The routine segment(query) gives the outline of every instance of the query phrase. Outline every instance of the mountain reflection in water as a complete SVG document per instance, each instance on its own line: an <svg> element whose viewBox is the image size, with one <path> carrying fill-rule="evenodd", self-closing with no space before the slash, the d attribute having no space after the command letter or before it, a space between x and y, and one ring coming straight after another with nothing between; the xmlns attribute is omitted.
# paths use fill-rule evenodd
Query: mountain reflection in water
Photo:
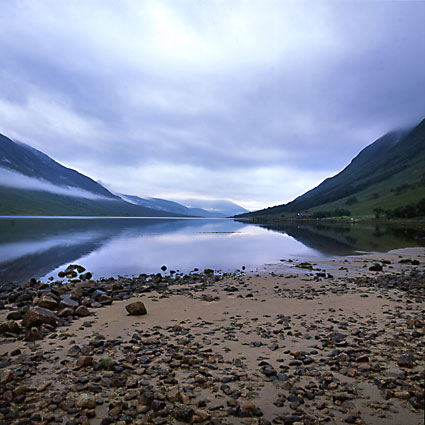
<svg viewBox="0 0 425 425"><path fill-rule="evenodd" d="M404 225L387 225L383 224L379 225L352 223L335 223L311 222L305 223L289 222L287 223L277 223L257 224L261 227L288 235L294 238L306 246L318 251L327 256L340 256L351 255L361 252L387 252L394 249L419 246L425 246L425 227L411 227Z"/></svg>
<svg viewBox="0 0 425 425"><path fill-rule="evenodd" d="M233 270L245 265L249 269L260 268L263 264L277 262L282 258L296 258L301 259L352 254L361 251L386 251L397 248L416 246L425 246L424 231L405 227L352 225L337 225L287 223L283 224L252 224L229 219L197 219L81 218L0 218L0 284L11 282L20 283L32 278L46 278L50 275L57 277L57 272L72 262L81 264L96 274L94 278L159 272L162 265L188 272L195 267Z"/></svg>

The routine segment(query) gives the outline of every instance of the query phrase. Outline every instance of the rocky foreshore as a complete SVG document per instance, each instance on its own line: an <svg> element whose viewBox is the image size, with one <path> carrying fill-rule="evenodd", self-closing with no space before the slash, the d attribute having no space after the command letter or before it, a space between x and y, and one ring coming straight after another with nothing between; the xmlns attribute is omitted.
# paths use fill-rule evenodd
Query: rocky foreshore
<svg viewBox="0 0 425 425"><path fill-rule="evenodd" d="M417 249L378 255L350 257L316 264L289 259L258 273L219 273L210 269L181 274L162 268L162 273L126 278L94 280L80 265L71 265L60 274L60 281L40 282L34 279L24 285L3 287L0 292L0 424L179 424L190 423L213 424L393 424L414 425L423 423L424 403L424 352L425 250Z"/></svg>

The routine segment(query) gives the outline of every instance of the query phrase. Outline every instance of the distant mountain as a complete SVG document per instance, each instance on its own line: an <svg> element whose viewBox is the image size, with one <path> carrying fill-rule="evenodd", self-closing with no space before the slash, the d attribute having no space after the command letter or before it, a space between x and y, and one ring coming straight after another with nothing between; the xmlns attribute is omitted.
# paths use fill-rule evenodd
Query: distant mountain
<svg viewBox="0 0 425 425"><path fill-rule="evenodd" d="M245 215L243 217L268 216L274 217L289 216L307 211L313 215L321 211L331 215L338 209L344 216L343 212L347 212L351 215L360 216L373 216L376 209L388 210L402 208L408 205L413 205L425 197L425 119L419 125L412 129L395 131L388 133L361 151L351 162L347 167L335 176L325 180L315 188L298 197L292 202Z"/></svg>
<svg viewBox="0 0 425 425"><path fill-rule="evenodd" d="M43 153L29 146L19 142L15 142L0 133L0 215L42 215L123 216L150 217L164 217L180 215L146 207L123 201L119 196L113 194L101 185L88 177L74 170L64 167Z"/></svg>
<svg viewBox="0 0 425 425"><path fill-rule="evenodd" d="M216 217L224 217L224 215L216 214L210 212L199 208L189 208L183 205L176 202L163 199L150 197L148 198L143 198L133 195L129 195L119 194L120 197L125 200L134 204L166 212L173 213L190 216L199 217L207 217L211 218Z"/></svg>
<svg viewBox="0 0 425 425"><path fill-rule="evenodd" d="M189 208L200 208L218 216L226 217L230 217L239 214L248 213L248 210L235 203L231 201L225 200L194 199L185 199L183 200L179 200L182 204Z"/></svg>
<svg viewBox="0 0 425 425"><path fill-rule="evenodd" d="M190 199L182 201L183 203L157 198L150 197L148 198L142 198L137 196L118 194L125 200L135 204L164 211L193 216L212 218L220 218L229 217L235 215L236 213L247 212L247 210L230 201L222 200L208 200Z"/></svg>

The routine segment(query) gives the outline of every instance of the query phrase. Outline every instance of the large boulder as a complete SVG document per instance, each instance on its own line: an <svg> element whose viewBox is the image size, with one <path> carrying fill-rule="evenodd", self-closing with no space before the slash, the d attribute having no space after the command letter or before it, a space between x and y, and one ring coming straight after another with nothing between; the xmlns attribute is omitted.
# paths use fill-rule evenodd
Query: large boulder
<svg viewBox="0 0 425 425"><path fill-rule="evenodd" d="M25 314L21 324L28 329L36 326L40 326L43 324L48 324L57 327L57 316L51 311L47 309L40 307L30 307Z"/></svg>
<svg viewBox="0 0 425 425"><path fill-rule="evenodd" d="M143 302L139 301L126 305L126 309L130 316L131 315L143 315L147 314L147 311L145 306Z"/></svg>

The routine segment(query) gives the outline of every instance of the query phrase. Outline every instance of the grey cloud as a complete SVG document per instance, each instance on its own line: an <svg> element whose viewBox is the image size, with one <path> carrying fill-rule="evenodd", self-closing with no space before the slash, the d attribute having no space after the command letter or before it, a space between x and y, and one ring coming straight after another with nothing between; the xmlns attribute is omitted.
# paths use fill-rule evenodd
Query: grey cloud
<svg viewBox="0 0 425 425"><path fill-rule="evenodd" d="M392 128L416 124L425 112L425 4L421 2L297 2L272 1L236 2L119 2L68 3L25 1L0 4L0 50L0 99L3 103L1 129L9 136L16 135L66 164L88 167L82 171L111 183L109 170L119 167L124 182L139 169L157 164L166 167L194 167L222 174L229 183L242 184L236 176L275 167L300 174L319 173L325 177L343 167L359 150ZM276 203L282 195L276 191L276 182L258 180L257 185ZM214 194L212 188L194 176L185 186ZM156 190L173 191L173 181L166 181L158 174ZM53 108L36 114L39 105L51 104Z"/></svg>

